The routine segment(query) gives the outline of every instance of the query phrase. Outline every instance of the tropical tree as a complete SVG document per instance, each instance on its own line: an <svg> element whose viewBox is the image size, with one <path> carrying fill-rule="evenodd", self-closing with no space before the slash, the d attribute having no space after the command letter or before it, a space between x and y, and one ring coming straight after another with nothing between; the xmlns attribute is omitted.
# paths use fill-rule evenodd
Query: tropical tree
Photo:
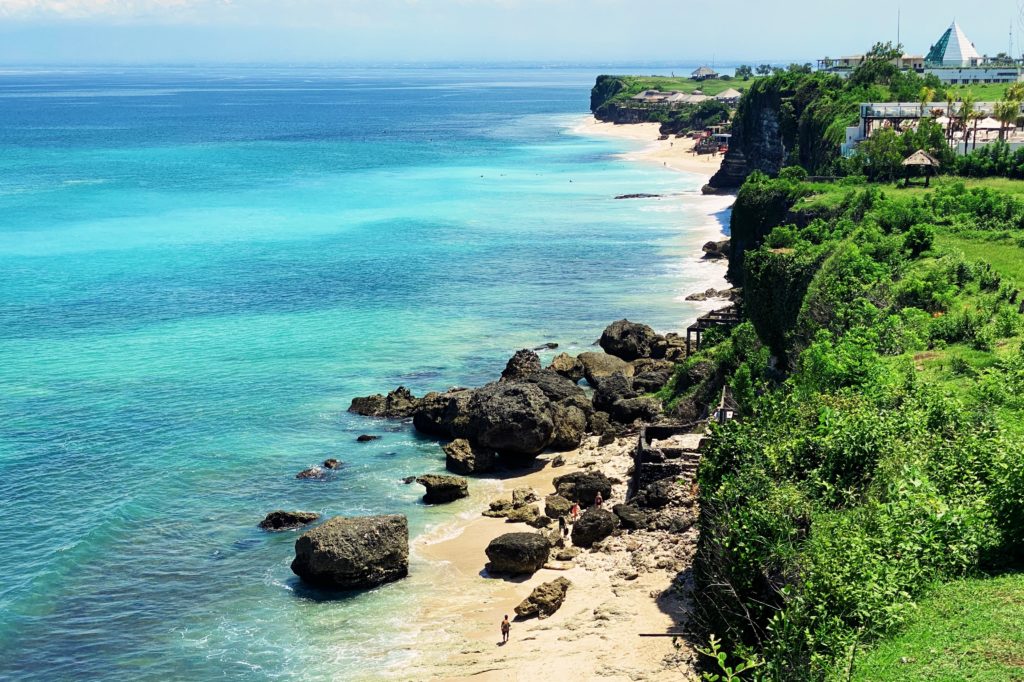
<svg viewBox="0 0 1024 682"><path fill-rule="evenodd" d="M928 86L923 86L920 91L920 98L919 100L921 108L921 117L925 117L925 112L928 106L933 100L936 94L935 89Z"/></svg>
<svg viewBox="0 0 1024 682"><path fill-rule="evenodd" d="M1009 86L1004 96L1004 100L1015 100L1019 102L1024 101L1024 82L1016 82Z"/></svg>
<svg viewBox="0 0 1024 682"><path fill-rule="evenodd" d="M976 109L976 101L972 93L966 93L962 99L959 111L959 116L963 129L963 140L965 144L965 150L969 137L970 131L969 122L974 121L976 126L977 120L975 117Z"/></svg>
<svg viewBox="0 0 1024 682"><path fill-rule="evenodd" d="M954 102L954 96L952 92L947 90L946 97L947 106L946 111L947 125L946 129L947 137L947 143L951 143L954 129L954 108L953 110Z"/></svg>
<svg viewBox="0 0 1024 682"><path fill-rule="evenodd" d="M773 71L773 67L768 64L763 64L757 67L756 72L758 75L765 76L770 75Z"/></svg>
<svg viewBox="0 0 1024 682"><path fill-rule="evenodd" d="M748 65L742 65L736 68L735 73L736 77L746 81L750 80L753 74L753 69Z"/></svg>
<svg viewBox="0 0 1024 682"><path fill-rule="evenodd" d="M1018 118L1020 114L1021 104L1020 100L1004 100L996 103L994 110L994 116L1001 124L999 135L999 140L1006 140L1007 128L1015 127Z"/></svg>

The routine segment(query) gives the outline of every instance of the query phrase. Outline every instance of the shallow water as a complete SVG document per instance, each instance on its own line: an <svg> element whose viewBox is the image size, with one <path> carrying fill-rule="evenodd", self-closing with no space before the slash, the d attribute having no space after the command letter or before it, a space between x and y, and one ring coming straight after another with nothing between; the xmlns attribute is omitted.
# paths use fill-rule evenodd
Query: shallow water
<svg viewBox="0 0 1024 682"><path fill-rule="evenodd" d="M255 525L272 508L303 509L329 514L404 513L418 536L470 507L426 508L402 476L444 469L439 446L403 425L369 421L345 413L351 397L405 385L418 392L493 380L513 351L552 340L573 353L589 346L608 322L627 315L663 330L678 329L697 309L679 298L701 287L709 271L694 261L706 221L697 200L614 201L618 193L695 193L702 180L616 159L631 143L575 136L568 131L585 111L595 70L435 69L291 70L224 69L30 72L0 75L0 498L5 520L0 542L0 674L19 679L339 679L374 677L409 653L408 608L429 585L432 567L415 560L412 579L364 594L336 598L302 588L289 570L294 533L262 534ZM293 474L330 456L347 464L330 482L298 481ZM353 442L360 432L383 436L368 445Z"/></svg>

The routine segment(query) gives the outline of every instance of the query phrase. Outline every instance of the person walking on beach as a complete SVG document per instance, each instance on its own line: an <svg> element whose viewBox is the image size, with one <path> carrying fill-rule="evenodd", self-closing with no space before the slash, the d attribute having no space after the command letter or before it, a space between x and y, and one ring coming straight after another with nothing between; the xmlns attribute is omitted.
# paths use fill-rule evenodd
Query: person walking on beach
<svg viewBox="0 0 1024 682"><path fill-rule="evenodd" d="M599 510L602 506L603 502L603 498L600 492L600 491L596 494L595 499L595 507Z"/></svg>
<svg viewBox="0 0 1024 682"><path fill-rule="evenodd" d="M502 644L506 644L509 638L511 624L508 615L506 614L501 624Z"/></svg>
<svg viewBox="0 0 1024 682"><path fill-rule="evenodd" d="M572 521L574 523L578 520L580 508L578 502L573 504L570 512Z"/></svg>
<svg viewBox="0 0 1024 682"><path fill-rule="evenodd" d="M560 515L558 520L559 522L559 528L561 536L563 537L567 536L568 532L568 526L564 515Z"/></svg>

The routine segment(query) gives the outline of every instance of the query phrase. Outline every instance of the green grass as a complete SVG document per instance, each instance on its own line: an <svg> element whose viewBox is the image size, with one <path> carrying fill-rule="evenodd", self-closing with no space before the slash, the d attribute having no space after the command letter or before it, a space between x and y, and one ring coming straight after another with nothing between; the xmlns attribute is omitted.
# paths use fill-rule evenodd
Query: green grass
<svg viewBox="0 0 1024 682"><path fill-rule="evenodd" d="M968 680L975 682L1008 682L1024 680L1024 574L1010 574L999 577L965 580L940 585L921 601L918 611L902 634L880 644L874 649L856 656L852 680L876 682L921 680L957 682Z"/></svg>
<svg viewBox="0 0 1024 682"><path fill-rule="evenodd" d="M997 101L1003 98L1006 91L1009 86L1005 84L975 84L963 86L950 86L946 89L949 93L953 94L954 98L962 98L969 93L973 95L976 101Z"/></svg>
<svg viewBox="0 0 1024 682"><path fill-rule="evenodd" d="M1002 178L987 178L977 179L946 176L935 178L929 187L925 187L919 180L905 188L902 183L887 183L863 184L851 186L840 182L830 183L808 183L814 193L803 199L793 208L798 211L837 207L851 190L863 190L867 186L877 186L890 197L898 199L920 197L940 187L962 182L968 188L983 187L1014 195L1024 195L1024 180L1014 180ZM1024 276L1020 280L1024 284Z"/></svg>
<svg viewBox="0 0 1024 682"><path fill-rule="evenodd" d="M647 90L658 90L663 92L676 91L691 93L696 90L700 90L706 95L713 96L731 88L743 92L748 89L755 79L744 81L740 79L723 80L719 79L713 79L702 81L696 81L690 78L649 76L619 76L620 80L626 84L626 89L615 96L612 101L621 101Z"/></svg>
<svg viewBox="0 0 1024 682"><path fill-rule="evenodd" d="M940 234L936 240L936 246L944 250L961 251L968 260L987 262L1001 276L1012 281L1019 286L1024 285L1024 249L1019 246L1015 237L1004 238L1001 233L988 234L980 233L975 235L949 234Z"/></svg>

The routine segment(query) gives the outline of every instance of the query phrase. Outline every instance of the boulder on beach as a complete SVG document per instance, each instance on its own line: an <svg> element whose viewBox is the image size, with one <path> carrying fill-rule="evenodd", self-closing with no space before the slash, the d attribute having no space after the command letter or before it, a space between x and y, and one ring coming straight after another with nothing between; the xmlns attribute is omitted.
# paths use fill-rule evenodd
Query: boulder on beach
<svg viewBox="0 0 1024 682"><path fill-rule="evenodd" d="M547 369L562 376L575 383L584 378L584 372L582 363L575 357L563 352L554 358Z"/></svg>
<svg viewBox="0 0 1024 682"><path fill-rule="evenodd" d="M552 419L554 427L550 444L550 448L556 451L566 452L578 448L586 435L588 421L587 414L577 406L558 403L552 406Z"/></svg>
<svg viewBox="0 0 1024 682"><path fill-rule="evenodd" d="M486 548L485 552L489 560L487 570L492 573L531 574L537 571L547 562L550 551L550 545L548 539L537 533L508 533L500 536L491 541Z"/></svg>
<svg viewBox="0 0 1024 682"><path fill-rule="evenodd" d="M621 504L617 504L612 509L613 513L617 516L622 527L629 530L643 529L647 527L647 518L646 514L633 505Z"/></svg>
<svg viewBox="0 0 1024 682"><path fill-rule="evenodd" d="M550 495L545 498L545 514L552 519L556 519L562 516L566 516L570 513L572 506L572 501L558 494Z"/></svg>
<svg viewBox="0 0 1024 682"><path fill-rule="evenodd" d="M457 389L442 393L434 392L429 393L422 398L413 414L413 423L416 430L429 435L452 439L465 438L468 434L468 405L473 394L473 390Z"/></svg>
<svg viewBox="0 0 1024 682"><path fill-rule="evenodd" d="M364 517L335 517L300 536L295 545L296 556L291 565L292 571L306 582L321 587L333 589L367 589L405 577L408 573L408 527L406 517L399 515Z"/></svg>
<svg viewBox="0 0 1024 682"><path fill-rule="evenodd" d="M467 406L469 439L474 444L493 449L504 455L535 456L550 444L554 428L551 412L551 402L536 384L503 382L489 384L474 391Z"/></svg>
<svg viewBox="0 0 1024 682"><path fill-rule="evenodd" d="M348 411L364 416L388 418L406 418L411 416L418 406L420 401L403 385L384 396L379 394L370 396L353 398Z"/></svg>
<svg viewBox="0 0 1024 682"><path fill-rule="evenodd" d="M426 492L423 497L423 501L428 504L440 504L447 503L469 496L468 483L465 478L447 475L427 474L416 478L416 482L426 488Z"/></svg>
<svg viewBox="0 0 1024 682"><path fill-rule="evenodd" d="M603 350L607 353L627 361L632 361L640 358L663 357L665 345L664 338L646 324L636 323L624 319L612 323L604 331L599 342Z"/></svg>
<svg viewBox="0 0 1024 682"><path fill-rule="evenodd" d="M512 497L512 506L517 508L537 501L539 498L535 490L528 487L521 487L513 490Z"/></svg>
<svg viewBox="0 0 1024 682"><path fill-rule="evenodd" d="M277 531L294 529L315 521L321 518L319 514L310 512L277 510L270 513L260 522L258 527L264 530L273 531Z"/></svg>
<svg viewBox="0 0 1024 682"><path fill-rule="evenodd" d="M611 414L613 405L620 400L638 397L639 393L633 388L633 379L620 373L615 373L602 379L593 396L593 404L596 410L603 411Z"/></svg>
<svg viewBox="0 0 1024 682"><path fill-rule="evenodd" d="M585 548L589 547L612 534L618 526L618 518L614 513L602 508L592 508L585 511L573 525L571 537L573 545Z"/></svg>
<svg viewBox="0 0 1024 682"><path fill-rule="evenodd" d="M517 616L521 618L537 617L541 619L547 618L559 609L564 600L571 583L568 579L561 577L553 581L541 584L534 589L529 596L520 603L515 609Z"/></svg>
<svg viewBox="0 0 1024 682"><path fill-rule="evenodd" d="M474 448L467 439L457 439L441 447L446 455L446 469L454 473L463 475L487 473L494 470L497 460L497 453L487 448Z"/></svg>
<svg viewBox="0 0 1024 682"><path fill-rule="evenodd" d="M616 374L622 374L626 376L632 376L634 372L633 368L627 361L606 353L586 352L577 356L583 368L584 376L590 385L597 388L603 378Z"/></svg>
<svg viewBox="0 0 1024 682"><path fill-rule="evenodd" d="M711 260L726 259L729 257L731 248L731 241L728 239L716 241L708 241L702 248L704 254L703 258Z"/></svg>
<svg viewBox="0 0 1024 682"><path fill-rule="evenodd" d="M515 353L509 361L501 375L501 381L514 381L522 379L529 375L542 370L540 359L536 352L526 349L521 349Z"/></svg>
<svg viewBox="0 0 1024 682"><path fill-rule="evenodd" d="M597 471L580 471L557 477L553 482L558 494L567 499L577 502L583 506L588 506L593 504L599 492L606 501L611 495L612 481L604 473Z"/></svg>
<svg viewBox="0 0 1024 682"><path fill-rule="evenodd" d="M643 396L629 399L619 400L612 405L609 413L612 419L622 424L631 424L638 421L647 423L655 421L662 413L662 404L656 399Z"/></svg>
<svg viewBox="0 0 1024 682"><path fill-rule="evenodd" d="M689 492L687 487L680 484L673 477L652 482L643 488L633 499L633 503L640 508L657 510L672 505L681 505L689 498Z"/></svg>
<svg viewBox="0 0 1024 682"><path fill-rule="evenodd" d="M508 523L524 523L532 525L541 515L537 507L532 504L517 506L513 505L511 509L504 515Z"/></svg>
<svg viewBox="0 0 1024 682"><path fill-rule="evenodd" d="M505 500L497 500L489 503L489 509L482 512L483 516L494 518L506 518L513 509L513 506L511 500L503 499Z"/></svg>

